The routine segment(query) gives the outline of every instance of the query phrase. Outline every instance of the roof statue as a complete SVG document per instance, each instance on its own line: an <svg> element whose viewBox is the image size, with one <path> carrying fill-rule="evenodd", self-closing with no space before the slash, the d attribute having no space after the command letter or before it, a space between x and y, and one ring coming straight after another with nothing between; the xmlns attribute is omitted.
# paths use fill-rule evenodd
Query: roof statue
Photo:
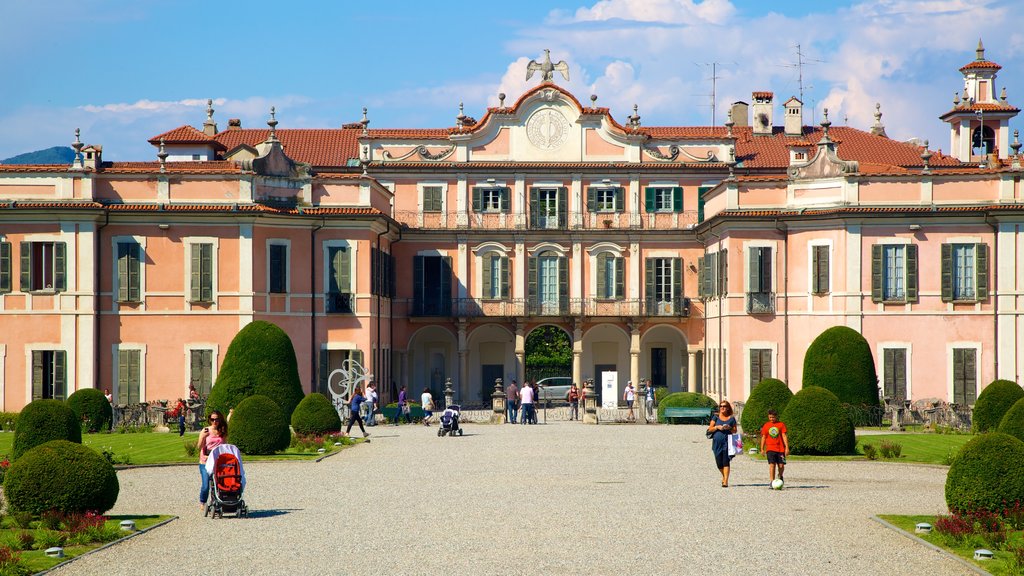
<svg viewBox="0 0 1024 576"><path fill-rule="evenodd" d="M569 82L569 69L564 60L554 64L550 61L550 49L544 49L545 56L543 62L539 63L534 60L530 61L527 66L527 71L526 80L530 80L534 73L539 70L542 74L542 81L547 82L553 81L554 71L560 72L565 80Z"/></svg>

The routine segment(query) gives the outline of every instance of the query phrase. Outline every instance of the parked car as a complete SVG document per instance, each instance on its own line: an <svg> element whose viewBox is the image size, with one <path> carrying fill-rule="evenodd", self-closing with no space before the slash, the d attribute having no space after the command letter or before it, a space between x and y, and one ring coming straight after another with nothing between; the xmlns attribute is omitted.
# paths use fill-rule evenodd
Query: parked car
<svg viewBox="0 0 1024 576"><path fill-rule="evenodd" d="M551 377L542 379L537 382L538 386L538 400L543 401L547 400L554 401L568 401L568 395L572 382L572 377Z"/></svg>

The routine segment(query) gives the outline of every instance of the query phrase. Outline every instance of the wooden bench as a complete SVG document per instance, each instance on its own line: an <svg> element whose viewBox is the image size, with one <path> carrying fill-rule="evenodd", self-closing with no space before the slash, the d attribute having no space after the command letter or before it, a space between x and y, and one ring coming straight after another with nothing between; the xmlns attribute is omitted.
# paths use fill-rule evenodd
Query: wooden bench
<svg viewBox="0 0 1024 576"><path fill-rule="evenodd" d="M702 424L708 424L715 409L707 407L666 407L663 413L665 420L671 422L672 419L697 419Z"/></svg>

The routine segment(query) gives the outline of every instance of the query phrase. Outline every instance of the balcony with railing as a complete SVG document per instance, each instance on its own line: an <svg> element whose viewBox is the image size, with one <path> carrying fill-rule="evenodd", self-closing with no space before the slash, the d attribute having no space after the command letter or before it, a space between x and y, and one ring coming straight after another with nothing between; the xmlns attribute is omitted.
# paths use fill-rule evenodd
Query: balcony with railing
<svg viewBox="0 0 1024 576"><path fill-rule="evenodd" d="M693 228L698 222L698 211L637 213L617 212L569 212L563 215L556 213L535 214L495 212L430 212L399 210L395 212L395 219L413 229L442 230L570 230L671 230Z"/></svg>
<svg viewBox="0 0 1024 576"><path fill-rule="evenodd" d="M691 299L683 297L665 300L573 298L562 297L549 300L537 298L500 299L456 298L446 302L426 302L415 300L406 301L408 317L497 318L546 317L562 316L585 317L663 317L688 318L691 313Z"/></svg>
<svg viewBox="0 0 1024 576"><path fill-rule="evenodd" d="M774 314L776 310L776 294L773 292L751 292L746 294L746 312L750 314Z"/></svg>
<svg viewBox="0 0 1024 576"><path fill-rule="evenodd" d="M340 314L353 314L355 311L355 298L353 294L349 293L330 292L326 296L326 312Z"/></svg>

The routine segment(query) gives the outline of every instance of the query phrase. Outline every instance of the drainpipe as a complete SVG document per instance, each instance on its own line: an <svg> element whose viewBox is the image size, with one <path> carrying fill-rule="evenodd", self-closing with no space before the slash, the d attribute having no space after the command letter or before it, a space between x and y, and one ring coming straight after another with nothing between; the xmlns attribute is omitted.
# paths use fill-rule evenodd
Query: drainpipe
<svg viewBox="0 0 1024 576"><path fill-rule="evenodd" d="M310 316L311 320L310 329L310 348L311 383L310 392L315 391L317 379L316 374L317 362L316 333L316 296L317 292L315 288L315 253L316 255L315 245L316 233L325 226L326 217L322 216L320 224L315 227L311 228L310 237L309 263L310 277ZM300 207L300 214L304 212Z"/></svg>
<svg viewBox="0 0 1024 576"><path fill-rule="evenodd" d="M389 300L389 344L391 352L391 364L394 364L393 358L394 352L394 315L393 311L394 299L392 296ZM402 240L402 225L396 227L399 235L398 239L389 243L389 249L388 253L393 256L393 250L395 245ZM389 384L388 390L397 397L397 392ZM392 266L392 273L396 275L396 266ZM393 371L389 371L389 375L393 382ZM391 286L392 290L396 290L395 286Z"/></svg>
<svg viewBox="0 0 1024 576"><path fill-rule="evenodd" d="M783 252L785 259L783 267L783 289L784 311L784 356L785 361L784 376L785 383L789 384L789 373L790 359L788 354L789 340L788 292L788 224L775 220L776 227L783 235Z"/></svg>
<svg viewBox="0 0 1024 576"><path fill-rule="evenodd" d="M991 220L991 212L985 212L985 223L989 225L993 230L994 236L994 245L991 258L993 274L991 287L989 292L993 301L993 335L994 349L993 353L995 374L994 379L999 379L999 343L998 320L998 250L999 244L998 227L998 223ZM1017 381L1017 371L1015 367L1015 381Z"/></svg>
<svg viewBox="0 0 1024 576"><path fill-rule="evenodd" d="M706 393L703 381L705 375L704 372L704 365L707 354L707 345L706 322L707 318L706 314L707 310L705 301L705 304L703 318L703 324L705 328L705 332L702 337L703 347L701 362L701 371L702 381L700 382L701 392ZM707 247L705 239L698 233L695 236L696 241L702 246L705 259L707 256ZM698 279L698 295L702 288ZM696 375L691 376L696 380ZM688 379L690 376L688 373Z"/></svg>
<svg viewBox="0 0 1024 576"><path fill-rule="evenodd" d="M105 222L97 228L94 244L95 257L94 258L94 307L95 311L94 336L94 387L101 383L100 370L100 358L102 354L100 350L101 340L101 304L100 291L101 271L100 261L102 252L101 247L101 232L109 223L109 210L104 208Z"/></svg>

